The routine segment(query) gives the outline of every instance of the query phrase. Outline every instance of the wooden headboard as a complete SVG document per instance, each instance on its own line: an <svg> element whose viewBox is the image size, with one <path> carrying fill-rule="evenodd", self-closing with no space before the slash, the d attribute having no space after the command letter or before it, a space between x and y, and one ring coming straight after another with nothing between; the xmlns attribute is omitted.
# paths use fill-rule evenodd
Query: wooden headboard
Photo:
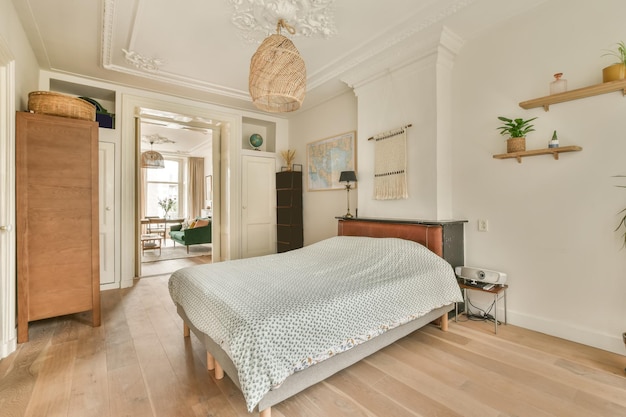
<svg viewBox="0 0 626 417"><path fill-rule="evenodd" d="M442 257L443 257L443 240L442 225L436 225L398 222L387 221L375 222L376 221L345 220L340 219L338 222L338 236L345 236L387 237L400 238L417 242L425 246L433 252Z"/></svg>

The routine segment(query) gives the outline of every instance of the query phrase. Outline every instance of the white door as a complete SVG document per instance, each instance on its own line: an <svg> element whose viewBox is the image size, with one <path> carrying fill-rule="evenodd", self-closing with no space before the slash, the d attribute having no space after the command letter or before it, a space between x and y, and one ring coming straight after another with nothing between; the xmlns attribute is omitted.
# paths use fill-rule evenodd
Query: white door
<svg viewBox="0 0 626 417"><path fill-rule="evenodd" d="M114 209L115 185L114 163L115 159L115 144L108 142L99 142L99 218L100 226L99 230L100 244L100 285L111 284L115 283L115 213Z"/></svg>
<svg viewBox="0 0 626 417"><path fill-rule="evenodd" d="M276 208L275 175L275 158L271 157L243 155L242 160L242 249L241 254L242 258L265 255L276 252Z"/></svg>

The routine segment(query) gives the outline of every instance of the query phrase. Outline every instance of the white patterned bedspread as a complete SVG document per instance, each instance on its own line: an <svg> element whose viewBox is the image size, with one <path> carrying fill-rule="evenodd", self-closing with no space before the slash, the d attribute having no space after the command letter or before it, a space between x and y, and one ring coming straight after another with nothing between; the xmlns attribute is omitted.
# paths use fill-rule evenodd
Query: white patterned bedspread
<svg viewBox="0 0 626 417"><path fill-rule="evenodd" d="M436 308L463 300L452 267L445 261L422 245L402 239L339 236L303 248L285 253L185 268L175 272L168 281L171 298L182 307L193 325L208 335L226 351L238 370L239 381L250 413L269 390L278 386L292 373L360 343L385 331L423 315Z"/></svg>

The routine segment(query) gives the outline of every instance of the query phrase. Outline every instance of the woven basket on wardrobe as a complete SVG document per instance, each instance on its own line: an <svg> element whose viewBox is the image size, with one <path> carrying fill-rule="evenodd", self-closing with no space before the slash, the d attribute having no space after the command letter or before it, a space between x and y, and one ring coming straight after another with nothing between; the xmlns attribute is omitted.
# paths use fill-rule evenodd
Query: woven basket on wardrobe
<svg viewBox="0 0 626 417"><path fill-rule="evenodd" d="M54 92L44 91L34 91L29 94L28 105L28 109L34 113L52 115L84 120L95 121L96 117L96 108L93 104L82 99Z"/></svg>

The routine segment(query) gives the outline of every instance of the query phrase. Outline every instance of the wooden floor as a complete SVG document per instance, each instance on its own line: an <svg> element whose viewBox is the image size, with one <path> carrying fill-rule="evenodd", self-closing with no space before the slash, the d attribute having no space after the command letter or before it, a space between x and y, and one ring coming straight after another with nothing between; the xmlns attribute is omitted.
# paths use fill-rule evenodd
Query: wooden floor
<svg viewBox="0 0 626 417"><path fill-rule="evenodd" d="M273 408L273 417L354 416L470 416L479 417L528 416L593 417L626 416L626 357L565 341L509 325L500 327L497 337L490 323L451 321L449 333L428 326ZM183 326L169 297L166 276L139 279L132 288L102 292L103 326L91 328L86 317L71 316L34 322L30 327L30 341L19 346L17 351L0 362L0 413L3 417L22 416L106 416L221 417L248 416L242 396L227 377L217 382L205 370L206 355L196 337L183 338Z"/></svg>
<svg viewBox="0 0 626 417"><path fill-rule="evenodd" d="M207 263L211 263L211 256L199 256L195 257L183 258L178 259L166 260L155 262L141 262L141 276L146 277L158 275L170 274L179 269L184 267ZM174 245L173 241L169 239L165 239L163 242L163 247L173 247ZM184 247L179 245L180 250L184 250Z"/></svg>

